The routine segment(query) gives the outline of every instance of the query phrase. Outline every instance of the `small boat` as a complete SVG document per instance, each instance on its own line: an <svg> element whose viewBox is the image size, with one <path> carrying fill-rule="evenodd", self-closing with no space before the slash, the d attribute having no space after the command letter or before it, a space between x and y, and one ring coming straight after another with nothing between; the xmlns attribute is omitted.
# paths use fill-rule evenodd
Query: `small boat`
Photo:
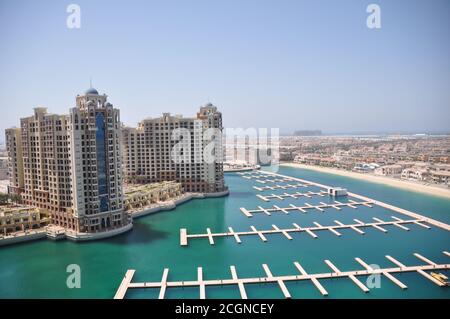
<svg viewBox="0 0 450 319"><path fill-rule="evenodd" d="M431 276L440 282L448 286L450 285L449 280L448 282L448 277L441 273L439 273L431 272Z"/></svg>

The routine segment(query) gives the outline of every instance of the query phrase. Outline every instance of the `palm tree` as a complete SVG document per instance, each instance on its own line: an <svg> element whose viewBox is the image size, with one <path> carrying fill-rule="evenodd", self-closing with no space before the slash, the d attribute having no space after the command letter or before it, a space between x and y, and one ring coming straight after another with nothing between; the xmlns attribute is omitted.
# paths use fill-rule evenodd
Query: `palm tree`
<svg viewBox="0 0 450 319"><path fill-rule="evenodd" d="M8 203L9 195L7 194L0 193L0 205L4 205Z"/></svg>
<svg viewBox="0 0 450 319"><path fill-rule="evenodd" d="M12 194L14 195L10 195L10 199L13 203L17 204L21 204L22 202L22 198L21 196L17 194Z"/></svg>

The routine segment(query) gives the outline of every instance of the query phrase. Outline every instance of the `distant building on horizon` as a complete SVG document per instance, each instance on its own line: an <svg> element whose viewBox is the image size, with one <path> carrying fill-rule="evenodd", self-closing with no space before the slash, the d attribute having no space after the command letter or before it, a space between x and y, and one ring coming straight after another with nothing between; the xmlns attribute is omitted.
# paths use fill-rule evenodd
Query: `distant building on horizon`
<svg viewBox="0 0 450 319"><path fill-rule="evenodd" d="M320 136L322 135L322 131L320 130L296 130L298 131L294 131L293 135L296 136Z"/></svg>
<svg viewBox="0 0 450 319"><path fill-rule="evenodd" d="M278 144L273 143L269 141L266 143L259 143L257 139L255 140L248 136L243 136L245 137L224 138L225 142L225 157L227 163L236 164L256 165L265 166L276 165L279 160L279 152L277 148Z"/></svg>

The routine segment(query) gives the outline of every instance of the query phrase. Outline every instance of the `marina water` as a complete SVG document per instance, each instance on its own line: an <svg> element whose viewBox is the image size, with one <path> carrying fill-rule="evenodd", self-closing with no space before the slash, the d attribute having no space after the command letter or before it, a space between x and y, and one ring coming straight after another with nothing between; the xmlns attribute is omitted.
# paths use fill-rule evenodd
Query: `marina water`
<svg viewBox="0 0 450 319"><path fill-rule="evenodd" d="M133 281L160 281L164 268L170 268L169 280L195 280L198 266L202 266L204 279L222 279L231 277L229 266L235 265L239 277L265 276L261 264L267 263L274 275L299 274L292 262L298 261L308 273L331 272L324 260L329 258L341 271L363 269L353 258L360 257L369 264L376 264L382 267L395 267L384 255L390 255L406 265L420 265L422 261L412 255L416 252L438 263L449 263L450 259L441 252L450 249L450 233L433 226L430 230L408 223L409 232L393 226L383 226L389 233L383 233L373 228L364 229L366 235L361 235L350 229L341 230L341 238L327 231L316 232L319 238L315 239L304 233L290 233L294 240L288 240L281 234L266 235L268 241L264 243L256 236L242 236L242 244L237 244L233 237L215 238L215 245L210 245L207 239L190 239L187 247L180 247L179 228L187 228L188 233L205 233L208 227L214 232L227 231L230 225L235 231L249 230L251 224L258 229L271 229L273 224L281 228L291 227L294 222L303 227L312 226L315 221L323 225L333 225L335 219L348 224L356 218L364 222L372 221L373 216L389 221L393 215L407 220L403 215L377 207L344 208L340 211L328 209L323 212L311 210L306 214L292 212L288 215L282 213L256 214L251 219L242 214L239 208L255 209L259 206L268 207L275 205L286 207L292 204L327 202L333 200L323 197L262 201L256 196L259 192L254 189L255 181L245 179L237 174L226 174L226 182L230 189L230 196L222 198L193 200L178 207L172 211L162 212L136 219L132 231L117 237L100 241L82 243L42 240L0 248L0 298L112 298L116 291L127 269L136 269ZM345 187L350 191L392 204L450 224L450 200L341 176L294 168L280 167L279 173L328 185ZM402 273L394 276L409 287L404 291L386 278L381 277L381 286L364 293L348 278L320 280L330 295L323 297L310 281L285 282L293 298L450 298L450 289L441 288L417 273ZM248 298L284 298L277 284L246 285ZM238 286L206 287L206 298L240 298ZM66 284L68 274L65 269L71 264L78 264L81 269L81 288L69 289ZM165 298L199 298L198 288L168 288ZM128 290L126 298L157 298L159 289ZM263 193L272 194L301 192L318 189L311 187L307 189L270 190Z"/></svg>

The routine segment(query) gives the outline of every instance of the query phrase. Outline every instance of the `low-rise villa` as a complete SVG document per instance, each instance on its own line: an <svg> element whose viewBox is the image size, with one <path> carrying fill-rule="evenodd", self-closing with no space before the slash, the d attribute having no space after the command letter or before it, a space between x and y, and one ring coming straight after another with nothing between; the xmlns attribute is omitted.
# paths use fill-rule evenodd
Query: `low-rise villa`
<svg viewBox="0 0 450 319"><path fill-rule="evenodd" d="M46 225L50 222L50 218L41 213L39 208L21 205L6 205L0 207L0 236L19 231L23 231L27 230L40 228Z"/></svg>
<svg viewBox="0 0 450 319"><path fill-rule="evenodd" d="M125 186L125 192L124 207L126 211L130 211L150 206L159 202L164 202L178 197L184 193L181 183L178 183L174 181L165 181L163 182L139 185L131 185Z"/></svg>

